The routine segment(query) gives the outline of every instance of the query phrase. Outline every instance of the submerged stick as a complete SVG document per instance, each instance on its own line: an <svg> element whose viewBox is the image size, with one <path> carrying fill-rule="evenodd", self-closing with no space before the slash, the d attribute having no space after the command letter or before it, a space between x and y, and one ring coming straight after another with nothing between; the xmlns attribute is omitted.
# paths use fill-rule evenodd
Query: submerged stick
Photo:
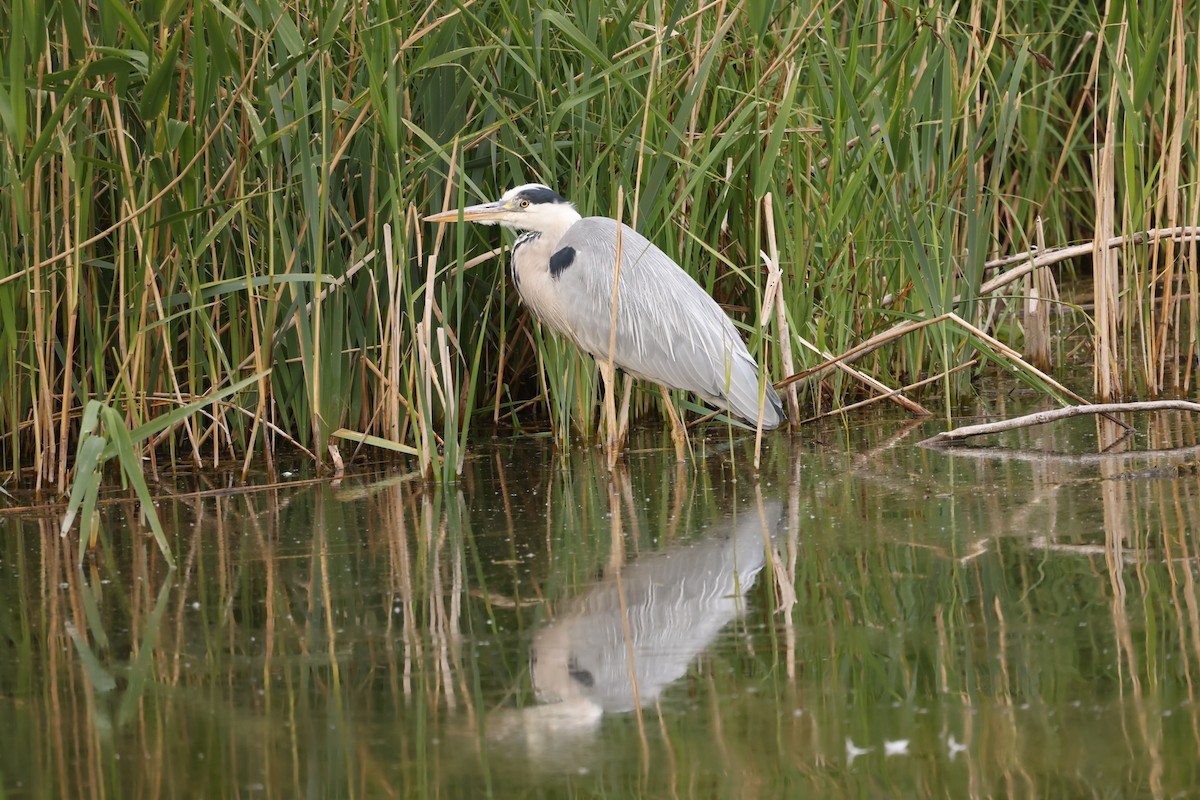
<svg viewBox="0 0 1200 800"><path fill-rule="evenodd" d="M1044 424L1081 415L1163 411L1184 411L1200 413L1200 403L1185 401L1168 400L1120 403L1088 404L1038 412L1006 420L967 426L950 431L944 431L918 443L922 447L936 448L949 443L976 436L1002 432Z"/></svg>

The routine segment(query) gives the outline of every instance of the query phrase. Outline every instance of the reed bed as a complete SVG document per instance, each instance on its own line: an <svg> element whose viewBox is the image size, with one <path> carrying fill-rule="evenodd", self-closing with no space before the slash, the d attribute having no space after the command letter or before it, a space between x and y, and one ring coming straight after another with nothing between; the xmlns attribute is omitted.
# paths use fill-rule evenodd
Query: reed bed
<svg viewBox="0 0 1200 800"><path fill-rule="evenodd" d="M599 383L594 362L542 330L519 304L505 273L504 242L492 229L435 230L419 217L535 179L554 185L586 214L618 215L645 232L728 308L775 381L800 373L903 323L954 315L1020 351L1026 319L1035 320L1031 361L1053 371L1054 342L1075 330L1091 338L1097 400L1193 394L1198 322L1196 228L1200 221L1200 64L1197 3L1061 4L760 2L687 4L554 2L546 6L490 0L426 4L289 1L48 4L0 2L0 466L27 487L66 492L85 444L92 476L111 455L130 473L187 463L206 468L288 453L325 461L333 444L344 457L360 446L391 446L435 479L453 480L477 431L494 425L551 429L563 447L599 425ZM856 366L793 382L792 408L815 413L942 375L923 389L949 409L981 369L1012 365L965 326L934 323L872 349ZM1014 270L1048 248L1092 241L1095 251L986 292L999 264ZM1058 302L1049 271L1096 278L1095 307ZM636 391L632 415L659 420L661 399ZM119 423L137 434L126 443L104 432ZM1035 289L1049 309L1026 309ZM1031 372L1033 385L1058 392Z"/></svg>

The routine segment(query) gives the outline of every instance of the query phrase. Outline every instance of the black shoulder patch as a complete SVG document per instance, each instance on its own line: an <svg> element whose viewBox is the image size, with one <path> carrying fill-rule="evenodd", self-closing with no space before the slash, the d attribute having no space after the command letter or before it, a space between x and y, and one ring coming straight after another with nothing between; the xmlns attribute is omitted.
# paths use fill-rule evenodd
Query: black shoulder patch
<svg viewBox="0 0 1200 800"><path fill-rule="evenodd" d="M594 687L595 680L592 672L585 670L581 670L577 668L569 668L568 672L569 677L584 687L589 689Z"/></svg>
<svg viewBox="0 0 1200 800"><path fill-rule="evenodd" d="M517 196L528 201L532 204L546 204L567 203L565 199L549 188L542 186L526 189Z"/></svg>
<svg viewBox="0 0 1200 800"><path fill-rule="evenodd" d="M552 277L558 278L561 273L571 265L575 259L576 251L573 247L568 246L560 249L551 256L549 262L549 269Z"/></svg>

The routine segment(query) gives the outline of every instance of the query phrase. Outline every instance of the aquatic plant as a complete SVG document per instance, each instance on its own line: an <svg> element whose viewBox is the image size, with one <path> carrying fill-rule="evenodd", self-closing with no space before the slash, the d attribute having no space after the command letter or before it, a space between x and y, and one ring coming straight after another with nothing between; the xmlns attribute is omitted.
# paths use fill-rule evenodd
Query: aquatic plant
<svg viewBox="0 0 1200 800"><path fill-rule="evenodd" d="M957 317L1019 350L1028 336L1035 364L1063 363L1069 333L1087 334L1099 396L1152 396L1191 391L1197 328L1196 237L1132 234L1197 225L1199 84L1195 1L1166 4L955 4L711 2L697 8L642 1L600 9L583 2L354 3L265 0L233 8L210 1L39 5L21 0L0 6L0 470L19 473L22 485L68 490L87 404L101 401L130 426L200 404L137 448L137 458L207 466L287 451L322 461L364 444L389 444L435 479L453 479L481 426L551 427L562 447L596 433L599 387L592 361L543 331L516 302L505 274L503 240L493 230L441 232L419 222L421 214L497 195L504 186L535 179L552 183L586 214L621 215L682 264L738 319L752 352L779 381L909 322ZM792 384L794 408L818 413L870 395L918 403L897 390L923 381L948 409L978 371L1007 359L963 325L937 322L879 342L851 369L822 370ZM1058 301L1049 267L1035 269L1026 287L994 273L1021 268L1033 250L1095 239L1098 254L1115 250L1097 260L1095 306ZM631 415L659 420L658 397L636 393ZM242 382L246 387L218 402L204 402ZM1086 254L1066 274L1089 273Z"/></svg>

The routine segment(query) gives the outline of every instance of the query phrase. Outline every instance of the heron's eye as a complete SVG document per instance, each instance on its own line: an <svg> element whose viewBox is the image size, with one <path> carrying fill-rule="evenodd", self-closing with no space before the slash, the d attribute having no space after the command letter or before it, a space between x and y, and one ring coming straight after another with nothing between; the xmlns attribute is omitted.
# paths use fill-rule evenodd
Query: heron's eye
<svg viewBox="0 0 1200 800"><path fill-rule="evenodd" d="M529 207L530 203L528 200L522 199L519 204L520 208L524 209Z"/></svg>

